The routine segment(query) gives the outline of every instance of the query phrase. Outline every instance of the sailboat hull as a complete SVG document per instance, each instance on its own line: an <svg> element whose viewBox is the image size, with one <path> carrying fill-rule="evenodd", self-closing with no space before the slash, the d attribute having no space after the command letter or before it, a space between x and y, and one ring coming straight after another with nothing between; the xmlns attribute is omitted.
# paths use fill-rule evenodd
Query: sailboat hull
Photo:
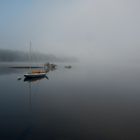
<svg viewBox="0 0 140 140"><path fill-rule="evenodd" d="M30 74L24 74L24 77L29 78L34 78L45 77L46 75L46 73L30 73L32 74L28 73Z"/></svg>

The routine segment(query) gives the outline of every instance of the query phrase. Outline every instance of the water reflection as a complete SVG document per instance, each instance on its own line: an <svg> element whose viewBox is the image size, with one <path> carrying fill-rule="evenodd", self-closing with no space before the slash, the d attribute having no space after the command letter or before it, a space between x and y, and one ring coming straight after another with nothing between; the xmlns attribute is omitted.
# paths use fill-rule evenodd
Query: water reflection
<svg viewBox="0 0 140 140"><path fill-rule="evenodd" d="M44 79L49 80L48 76L44 76L42 77L28 78L24 78L24 80L22 81L27 82L27 86L28 100L28 116L29 114L28 118L28 122L27 126L21 133L18 139L22 140L31 139L32 139L33 135L34 127L35 127L34 118L35 118L33 114L34 114L34 105L33 94L34 96L33 91L34 85L33 83L39 82Z"/></svg>
<svg viewBox="0 0 140 140"><path fill-rule="evenodd" d="M0 75L7 75L20 73L25 70L22 69L22 70L10 68L5 66L4 67L0 66Z"/></svg>
<svg viewBox="0 0 140 140"><path fill-rule="evenodd" d="M133 66L125 67L120 66L116 67L108 66L109 67L99 66L90 67L81 65L73 67L70 71L60 67L57 71L54 71L48 70L47 75L51 80L47 81L46 77L34 79L23 79L23 73L28 71L27 69L22 72L16 74L0 76L0 108L1 112L0 127L0 140L7 140L11 139L18 140L27 140L31 139L36 140L47 140L45 139L54 140L68 140L86 140L90 139L105 140L117 140L121 139L134 140L140 139L139 133L140 127L140 88L139 84L140 78L140 73L138 68ZM22 80L20 81L16 80L17 77L22 75Z"/></svg>
<svg viewBox="0 0 140 140"><path fill-rule="evenodd" d="M22 130L21 134L20 134L18 139L22 140L31 139L33 131L33 125L32 116L33 118L32 111L32 85L31 81L32 83L31 79L25 79L24 78L24 82L26 80L28 83L28 112L29 110L28 115L28 123L24 130Z"/></svg>

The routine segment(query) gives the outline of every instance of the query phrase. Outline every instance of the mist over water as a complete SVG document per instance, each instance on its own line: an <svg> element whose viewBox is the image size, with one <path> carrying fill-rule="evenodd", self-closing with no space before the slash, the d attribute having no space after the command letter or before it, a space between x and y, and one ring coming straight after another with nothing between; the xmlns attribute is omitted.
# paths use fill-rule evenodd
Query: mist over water
<svg viewBox="0 0 140 140"><path fill-rule="evenodd" d="M78 140L95 139L100 140L107 139L112 140L125 139L129 140L134 139L139 139L139 128L140 124L139 119L140 115L139 110L140 110L139 79L140 81L139 71L140 67L136 64L129 63L121 64L98 64L93 61L91 65L84 63L71 63L72 67L71 69L65 69L64 64L58 64L56 71L50 71L47 75L48 79L45 78L31 81L24 81L23 74L27 72L27 69L16 69L6 68L4 69L0 68L0 87L1 91L0 96L1 111L0 128L0 138L4 140L14 139L15 140L22 139L26 140L27 139L48 139L52 140L57 139L80 139ZM22 80L17 80L18 77L22 77Z"/></svg>
<svg viewBox="0 0 140 140"><path fill-rule="evenodd" d="M33 62L31 63L39 62L37 63L41 62L39 63L43 62L45 63L50 61L57 62L76 62L77 60L78 59L74 57L62 56L57 56L50 54L46 54L45 52L43 53L35 52L31 52L29 55L29 52L23 51L12 50L6 49L0 49L0 60L1 64L3 62L21 62L28 63Z"/></svg>
<svg viewBox="0 0 140 140"><path fill-rule="evenodd" d="M140 10L140 1L136 0L84 0L59 1L56 0L52 1L20 1L15 2L7 1L0 1L0 79L0 140L67 140L140 140L139 132L140 128L140 54L140 42L139 38L140 34L140 20L139 16ZM47 77L39 79L24 79L24 74L28 72L28 69L19 69L11 68L11 66L29 66L28 52L29 48L29 40L32 40L32 47L37 53L32 58L32 65L44 64L48 62L57 64L57 69L51 70L47 73Z"/></svg>

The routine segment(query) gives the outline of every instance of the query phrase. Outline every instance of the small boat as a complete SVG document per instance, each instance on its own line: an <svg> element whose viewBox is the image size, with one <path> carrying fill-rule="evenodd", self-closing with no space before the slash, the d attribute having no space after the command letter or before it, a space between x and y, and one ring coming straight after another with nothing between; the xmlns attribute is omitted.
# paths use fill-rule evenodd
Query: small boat
<svg viewBox="0 0 140 140"><path fill-rule="evenodd" d="M73 67L69 65L70 66L65 66L65 68L70 69Z"/></svg>
<svg viewBox="0 0 140 140"><path fill-rule="evenodd" d="M49 79L48 78L46 75L46 73L43 73L43 72L39 74L33 73L28 73L23 76L25 77L24 81L35 81L45 78Z"/></svg>
<svg viewBox="0 0 140 140"><path fill-rule="evenodd" d="M24 77L29 78L34 78L41 77L45 77L46 75L46 73L45 72L41 72L39 73L30 73L24 74Z"/></svg>
<svg viewBox="0 0 140 140"><path fill-rule="evenodd" d="M26 78L34 78L45 77L46 75L46 74L45 70L34 70L30 69L32 68L30 64L29 71L27 74L24 74L25 79ZM30 62L31 60L31 40L30 42Z"/></svg>

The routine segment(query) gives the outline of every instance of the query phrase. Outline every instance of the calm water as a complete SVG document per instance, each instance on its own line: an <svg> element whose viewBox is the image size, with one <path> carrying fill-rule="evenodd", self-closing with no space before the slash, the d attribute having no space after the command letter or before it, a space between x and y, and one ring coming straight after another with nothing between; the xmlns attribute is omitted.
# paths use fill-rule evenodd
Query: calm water
<svg viewBox="0 0 140 140"><path fill-rule="evenodd" d="M58 66L57 70L49 72L47 75L49 79L44 78L36 81L24 81L24 77L22 80L17 80L17 77L22 76L27 71L23 69L12 69L1 66L0 69L0 140L139 140L140 138L140 67L136 64L114 65L95 65L91 66L87 65L76 64L70 69L65 69L62 65Z"/></svg>

